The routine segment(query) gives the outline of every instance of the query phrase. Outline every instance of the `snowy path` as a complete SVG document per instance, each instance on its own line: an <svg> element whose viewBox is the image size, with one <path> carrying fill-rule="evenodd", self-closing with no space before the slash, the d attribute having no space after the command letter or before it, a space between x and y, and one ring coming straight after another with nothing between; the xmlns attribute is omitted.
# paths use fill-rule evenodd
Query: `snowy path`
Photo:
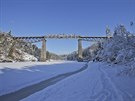
<svg viewBox="0 0 135 101"><path fill-rule="evenodd" d="M96 94L90 97L91 100L102 101L123 101L123 99L121 95L120 94L120 93L111 80L107 74L100 68L98 68L100 72L100 79L102 87L102 90ZM93 90L92 92L94 92Z"/></svg>
<svg viewBox="0 0 135 101"><path fill-rule="evenodd" d="M135 100L134 96L130 97L132 96L130 95L135 95L135 91L133 94L129 94L130 91L125 91L123 87L121 90L120 86L118 89L117 85L108 74L104 69L105 65L107 68L107 65L98 63L89 63L89 68L75 75L73 75L61 81L54 85L50 86L47 88L32 95L22 100L23 101L34 101L32 100L41 101L135 101ZM132 89L135 87L131 86ZM112 75L114 74L109 74ZM125 84L120 84L123 85ZM117 78L119 78L118 76Z"/></svg>

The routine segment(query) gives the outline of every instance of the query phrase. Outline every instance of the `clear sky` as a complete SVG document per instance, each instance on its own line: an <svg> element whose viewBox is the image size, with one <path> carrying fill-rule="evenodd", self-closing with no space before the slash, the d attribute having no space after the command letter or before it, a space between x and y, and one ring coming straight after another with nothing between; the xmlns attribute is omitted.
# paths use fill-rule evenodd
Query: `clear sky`
<svg viewBox="0 0 135 101"><path fill-rule="evenodd" d="M0 0L0 30L3 31L7 32L11 30L14 36L31 36L51 34L61 34L65 33L69 34L73 33L78 34L83 36L87 35L92 36L105 36L105 31L106 25L107 25L111 26L110 27L112 31L116 25L119 24L123 24L128 28L126 29L131 30L130 26L129 25L130 21L134 21L135 23L135 0ZM69 53L77 49L77 40L47 40L47 50L58 54ZM89 46L91 42L83 42L83 46L84 48ZM41 45L39 42L38 44L39 48Z"/></svg>

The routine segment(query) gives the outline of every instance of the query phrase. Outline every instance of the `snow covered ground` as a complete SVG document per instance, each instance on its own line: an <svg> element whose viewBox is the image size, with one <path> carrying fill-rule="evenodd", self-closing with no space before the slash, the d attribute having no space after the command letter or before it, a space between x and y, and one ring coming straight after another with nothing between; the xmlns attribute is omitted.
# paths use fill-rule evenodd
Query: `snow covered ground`
<svg viewBox="0 0 135 101"><path fill-rule="evenodd" d="M81 68L84 64L84 63L73 62L65 61L53 61L49 62L25 62L19 63L21 62L15 63L0 63L0 95L1 95L15 91L27 86L34 84L47 79L55 76L59 74L67 73L68 72L75 71Z"/></svg>
<svg viewBox="0 0 135 101"><path fill-rule="evenodd" d="M119 75L120 71L127 67L123 65L119 65L109 64L100 62L90 62L89 65L89 67L85 70L81 72L71 76L59 82L54 85L52 85L43 90L40 91L22 100L23 101L135 101L135 77L131 76L123 75Z"/></svg>
<svg viewBox="0 0 135 101"><path fill-rule="evenodd" d="M50 85L44 89L37 92L21 100L24 101L135 101L135 76L133 75L128 75L124 72L125 68L129 68L128 65L123 65L113 64L102 62L91 62L88 64L88 68L78 73L72 75L62 80L57 82L56 84ZM25 87L53 77L57 76L57 75L66 73L79 70L82 66L83 67L85 63L72 62L62 61L53 61L49 62L42 62L12 63L1 63L0 66L0 95L1 95L15 91ZM56 78L56 80L58 79L60 78Z"/></svg>

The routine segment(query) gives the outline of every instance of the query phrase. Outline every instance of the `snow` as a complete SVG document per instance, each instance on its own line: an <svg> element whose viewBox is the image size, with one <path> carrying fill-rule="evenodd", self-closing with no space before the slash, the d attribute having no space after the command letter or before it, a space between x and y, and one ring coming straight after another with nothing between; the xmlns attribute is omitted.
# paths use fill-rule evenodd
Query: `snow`
<svg viewBox="0 0 135 101"><path fill-rule="evenodd" d="M16 49L17 53L22 54L18 56L22 57L21 58L21 60L26 61L38 61L38 59L32 55L25 52L19 49ZM14 53L15 57L17 56L15 55Z"/></svg>
<svg viewBox="0 0 135 101"><path fill-rule="evenodd" d="M23 101L135 101L135 91L134 87L135 83L135 79L133 76L119 75L120 71L121 71L128 66L124 65L122 65L110 64L102 62L90 62L89 65L89 67L85 70L81 72L71 76L59 82L54 85L52 85L47 88L36 93L22 100Z"/></svg>
<svg viewBox="0 0 135 101"><path fill-rule="evenodd" d="M32 55L29 54L25 52L23 52L23 54L22 58L26 61L38 61L38 59Z"/></svg>
<svg viewBox="0 0 135 101"><path fill-rule="evenodd" d="M81 68L84 64L84 63L73 62L69 61L53 61L49 62L49 61L47 62L28 62L4 63L0 63L0 95L6 94L20 89L27 86L34 84L47 79L55 76L59 74L61 74L77 70Z"/></svg>
<svg viewBox="0 0 135 101"><path fill-rule="evenodd" d="M128 32L124 26L125 25L120 25L116 27L114 31L113 38L106 40L108 41L103 42L102 47L99 51L96 57L100 58L100 60L105 61L112 63L123 64L133 61L135 62L134 60L135 56L135 37L132 33Z"/></svg>
<svg viewBox="0 0 135 101"><path fill-rule="evenodd" d="M135 63L125 64L114 64L103 62L89 62L88 64L88 68L78 73L72 75L52 85L47 85L49 86L44 89L39 91L21 100L22 101L135 101L135 88L134 90L135 84L135 75L131 72L135 71L134 67ZM69 73L69 72L78 70L82 67L83 67L85 63L81 63L68 61L54 61L48 62L50 61L46 62L33 62L11 63L1 63L0 66L0 95L1 95L12 92L33 84L38 83L41 81L54 77L60 74ZM55 78L58 79L60 78Z"/></svg>
<svg viewBox="0 0 135 101"><path fill-rule="evenodd" d="M102 48L100 48L97 55L96 56L97 61L104 61L109 63L118 64L128 65L127 69L126 67L123 71L121 71L120 75L133 75L131 76L135 75L135 37L133 33L128 32L124 26L125 25L118 25L115 29L114 31L113 38L108 39L101 44Z"/></svg>

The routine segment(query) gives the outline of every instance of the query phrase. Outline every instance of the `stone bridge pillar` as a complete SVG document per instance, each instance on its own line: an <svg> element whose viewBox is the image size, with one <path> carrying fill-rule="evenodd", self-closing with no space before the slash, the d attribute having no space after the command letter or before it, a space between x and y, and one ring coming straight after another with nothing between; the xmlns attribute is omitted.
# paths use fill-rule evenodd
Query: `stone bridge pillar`
<svg viewBox="0 0 135 101"><path fill-rule="evenodd" d="M42 40L42 47L41 52L40 61L45 62L46 60L46 39L44 37Z"/></svg>
<svg viewBox="0 0 135 101"><path fill-rule="evenodd" d="M82 50L83 52L82 47L82 39L78 39L78 58L82 58Z"/></svg>

